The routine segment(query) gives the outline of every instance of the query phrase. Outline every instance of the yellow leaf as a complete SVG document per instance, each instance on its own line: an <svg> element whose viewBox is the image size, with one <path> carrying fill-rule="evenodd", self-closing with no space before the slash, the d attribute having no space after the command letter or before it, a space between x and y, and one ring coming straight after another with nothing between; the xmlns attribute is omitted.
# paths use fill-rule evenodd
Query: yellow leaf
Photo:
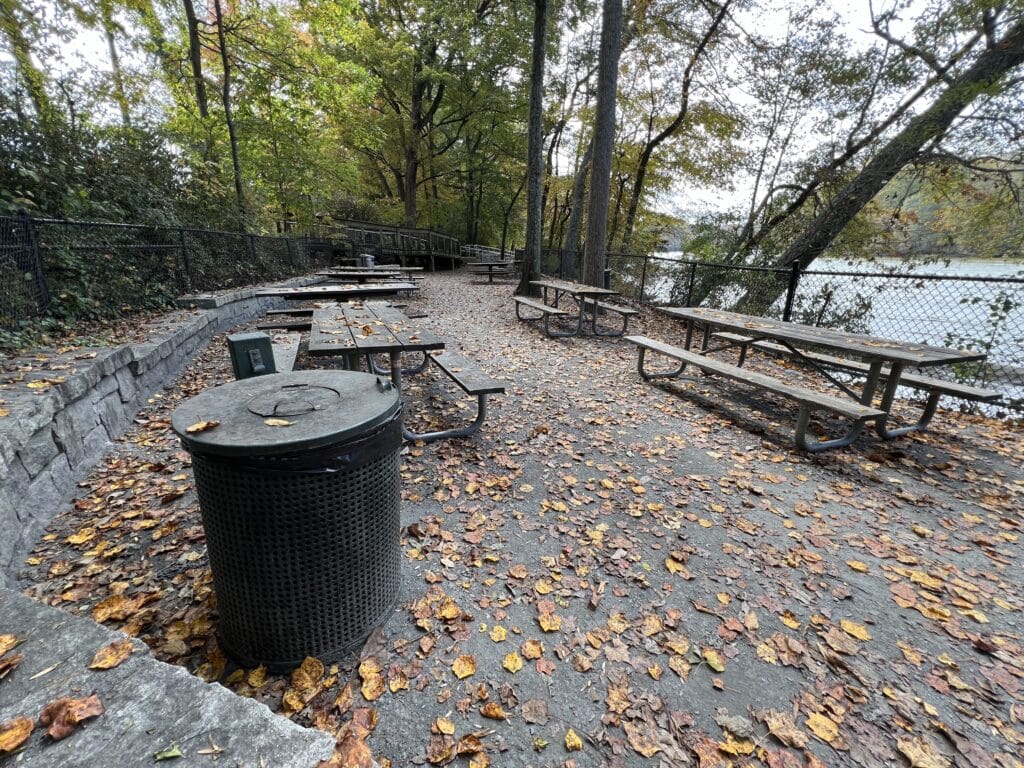
<svg viewBox="0 0 1024 768"><path fill-rule="evenodd" d="M818 738L828 743L833 742L838 735L838 727L834 721L827 717L818 713L813 713L807 717L807 726Z"/></svg>
<svg viewBox="0 0 1024 768"><path fill-rule="evenodd" d="M0 656L4 655L9 651L17 646L19 642L16 636L12 634L0 634Z"/></svg>
<svg viewBox="0 0 1024 768"><path fill-rule="evenodd" d="M901 651L908 662L909 661L916 666L920 666L923 662L923 657L912 647L901 640L897 641L897 646Z"/></svg>
<svg viewBox="0 0 1024 768"><path fill-rule="evenodd" d="M777 652L773 646L766 642L760 642L756 648L756 656L766 662L772 664L777 664L778 660Z"/></svg>
<svg viewBox="0 0 1024 768"><path fill-rule="evenodd" d="M752 754L755 748L754 743L747 739L735 739L731 733L726 732L726 737L724 742L717 742L718 749L727 754L739 756L743 756Z"/></svg>
<svg viewBox="0 0 1024 768"><path fill-rule="evenodd" d="M439 733L447 735L453 735L455 732L455 725L453 721L446 717L438 717L434 723L434 727Z"/></svg>
<svg viewBox="0 0 1024 768"><path fill-rule="evenodd" d="M503 627L499 625L495 625L491 630L489 635L491 640L496 643L505 641L507 638L507 630Z"/></svg>
<svg viewBox="0 0 1024 768"><path fill-rule="evenodd" d="M551 593L553 591L553 587L550 582L545 579L543 579L536 582L534 586L536 592L543 595Z"/></svg>
<svg viewBox="0 0 1024 768"><path fill-rule="evenodd" d="M546 613L538 616L538 623L544 632L554 632L560 630L561 624L561 617L554 614Z"/></svg>
<svg viewBox="0 0 1024 768"><path fill-rule="evenodd" d="M960 613L971 618L978 623L985 624L989 623L987 616L979 610L975 609L971 609L967 610L959 610Z"/></svg>
<svg viewBox="0 0 1024 768"><path fill-rule="evenodd" d="M871 636L866 628L862 625L843 618L840 622L842 629L849 635L859 640L864 641L870 640Z"/></svg>
<svg viewBox="0 0 1024 768"><path fill-rule="evenodd" d="M800 628L800 623L792 612L787 610L781 614L780 619L786 626L794 630Z"/></svg>
<svg viewBox="0 0 1024 768"><path fill-rule="evenodd" d="M285 419L277 418L268 418L264 420L264 424L271 427L285 427L293 425L295 422L290 421Z"/></svg>
<svg viewBox="0 0 1024 768"><path fill-rule="evenodd" d="M461 655L452 663L452 670L458 679L464 679L476 673L476 660L474 656L470 655Z"/></svg>
<svg viewBox="0 0 1024 768"><path fill-rule="evenodd" d="M44 379L29 381L26 386L32 389L42 389L50 387L50 382Z"/></svg>
<svg viewBox="0 0 1024 768"><path fill-rule="evenodd" d="M67 542L74 545L78 545L86 543L92 540L96 535L96 530L91 527L86 527L81 529L76 533L66 538Z"/></svg>
<svg viewBox="0 0 1024 768"><path fill-rule="evenodd" d="M306 703L300 694L293 689L289 688L284 694L282 700L282 707L285 713L292 714L301 711L304 707Z"/></svg>
<svg viewBox="0 0 1024 768"><path fill-rule="evenodd" d="M681 679L685 680L687 679L691 669L691 664L682 656L670 656L668 662L669 668L677 674Z"/></svg>
<svg viewBox="0 0 1024 768"><path fill-rule="evenodd" d="M845 563L853 570L862 573L867 573L869 570L869 565L861 561L855 560L849 560Z"/></svg>
<svg viewBox="0 0 1024 768"><path fill-rule="evenodd" d="M34 728L34 720L27 717L18 717L0 724L0 756L13 752L23 745L30 735Z"/></svg>
<svg viewBox="0 0 1024 768"><path fill-rule="evenodd" d="M250 671L246 677L246 681L249 686L257 689L263 686L266 682L267 670L266 666L261 665Z"/></svg>
<svg viewBox="0 0 1024 768"><path fill-rule="evenodd" d="M543 651L543 646L541 642L535 639L532 639L525 641L521 647L521 651L524 658L528 660L533 660L541 658Z"/></svg>
<svg viewBox="0 0 1024 768"><path fill-rule="evenodd" d="M505 655L502 665L505 669L511 673L515 673L523 669L524 663L522 657L517 652L513 651Z"/></svg>
<svg viewBox="0 0 1024 768"><path fill-rule="evenodd" d="M724 658L718 650L711 648L705 648L702 652L702 656L712 670L719 673L724 672L725 668L725 663Z"/></svg>
<svg viewBox="0 0 1024 768"><path fill-rule="evenodd" d="M115 641L99 649L94 656L89 666L92 669L104 670L114 668L121 664L129 657L133 650L133 646L131 640Z"/></svg>
<svg viewBox="0 0 1024 768"><path fill-rule="evenodd" d="M716 598L721 604L726 605L730 605L732 598L728 593L720 592L716 594Z"/></svg>
<svg viewBox="0 0 1024 768"><path fill-rule="evenodd" d="M207 431L217 427L220 422L215 420L204 420L194 423L186 428L186 432L190 434L194 434Z"/></svg>
<svg viewBox="0 0 1024 768"><path fill-rule="evenodd" d="M621 634L629 628L629 624L625 617L622 613L617 613L610 616L607 624L610 630L617 634Z"/></svg>
<svg viewBox="0 0 1024 768"><path fill-rule="evenodd" d="M703 518L698 518L698 524L702 527L706 528L710 528L714 526L714 523L710 520Z"/></svg>
<svg viewBox="0 0 1024 768"><path fill-rule="evenodd" d="M942 622L948 621L951 617L951 612L942 606L927 603L915 605L915 608L921 612L925 616L934 620Z"/></svg>
<svg viewBox="0 0 1024 768"><path fill-rule="evenodd" d="M911 768L949 768L952 764L943 756L935 752L929 743L923 737L917 736L915 737L901 737L897 739L897 746L899 750L909 761Z"/></svg>
<svg viewBox="0 0 1024 768"><path fill-rule="evenodd" d="M582 741L573 729L569 728L565 736L564 741L566 750L570 752L582 750L583 746Z"/></svg>

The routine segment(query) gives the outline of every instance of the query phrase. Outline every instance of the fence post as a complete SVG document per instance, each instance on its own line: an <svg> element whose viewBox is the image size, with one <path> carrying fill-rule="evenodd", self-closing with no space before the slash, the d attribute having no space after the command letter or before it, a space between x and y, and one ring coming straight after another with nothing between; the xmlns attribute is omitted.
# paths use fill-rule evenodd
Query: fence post
<svg viewBox="0 0 1024 768"><path fill-rule="evenodd" d="M697 262L690 262L690 272L688 280L687 295L685 305L688 307L692 305L692 298L695 285L696 272Z"/></svg>
<svg viewBox="0 0 1024 768"><path fill-rule="evenodd" d="M642 305L644 302L645 288L648 264L649 254L645 253L643 257L643 264L640 285L639 296L638 303Z"/></svg>
<svg viewBox="0 0 1024 768"><path fill-rule="evenodd" d="M178 230L178 235L183 276L183 290L187 292L191 290L193 282L191 265L185 236L185 229L179 225Z"/></svg>
<svg viewBox="0 0 1024 768"><path fill-rule="evenodd" d="M247 236L248 240L250 255L253 265L257 262L256 250L255 245L255 236L250 233Z"/></svg>
<svg viewBox="0 0 1024 768"><path fill-rule="evenodd" d="M22 209L19 213L19 217L22 221L25 239L28 250L28 258L18 264L18 269L24 273L32 273L37 312L41 314L47 310L50 304L50 295L42 264L42 258L38 244L33 220L26 210Z"/></svg>
<svg viewBox="0 0 1024 768"><path fill-rule="evenodd" d="M295 264L293 250L293 239L290 237L285 237L287 258L290 270L290 271L295 272Z"/></svg>
<svg viewBox="0 0 1024 768"><path fill-rule="evenodd" d="M791 266L788 283L785 306L783 312L782 320L787 322L790 320L796 291L797 290L801 274L801 267L799 261L794 261Z"/></svg>

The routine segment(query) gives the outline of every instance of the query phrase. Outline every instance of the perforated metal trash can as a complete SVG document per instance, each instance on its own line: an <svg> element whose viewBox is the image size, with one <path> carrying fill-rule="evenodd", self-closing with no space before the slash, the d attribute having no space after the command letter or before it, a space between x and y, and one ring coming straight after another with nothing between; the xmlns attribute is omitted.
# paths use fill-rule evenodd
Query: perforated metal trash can
<svg viewBox="0 0 1024 768"><path fill-rule="evenodd" d="M400 488L401 408L398 393L387 378L349 371L302 371L245 379L210 389L181 405L173 414L173 426L191 456L219 611L218 637L223 651L240 665L286 669L297 665L308 655L332 661L362 643L373 628L386 620L395 606L400 586ZM199 430L197 424L219 421L216 427Z"/></svg>

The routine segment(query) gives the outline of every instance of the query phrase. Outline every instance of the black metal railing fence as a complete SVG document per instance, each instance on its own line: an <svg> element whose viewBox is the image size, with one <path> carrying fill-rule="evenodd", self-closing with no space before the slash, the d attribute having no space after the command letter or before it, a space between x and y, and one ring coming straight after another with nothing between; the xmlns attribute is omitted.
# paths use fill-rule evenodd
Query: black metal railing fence
<svg viewBox="0 0 1024 768"><path fill-rule="evenodd" d="M106 317L165 306L182 294L239 287L297 276L356 257L367 250L385 261L406 261L406 257L433 260L434 255L459 257L459 242L454 238L424 229L408 229L362 222L312 226L301 232L294 226L282 227L283 234L272 236L177 226L162 226L33 218L26 214L0 218L0 329L15 330L25 321L48 315L63 317Z"/></svg>

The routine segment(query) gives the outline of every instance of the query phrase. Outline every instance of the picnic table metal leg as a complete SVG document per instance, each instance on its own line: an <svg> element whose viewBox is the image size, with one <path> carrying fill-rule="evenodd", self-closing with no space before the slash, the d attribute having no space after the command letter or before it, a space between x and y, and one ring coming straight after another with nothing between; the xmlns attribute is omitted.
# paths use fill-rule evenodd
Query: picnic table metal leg
<svg viewBox="0 0 1024 768"><path fill-rule="evenodd" d="M402 379L401 356L401 351L394 350L389 353L390 363L390 371L391 379L398 391L402 392Z"/></svg>
<svg viewBox="0 0 1024 768"><path fill-rule="evenodd" d="M904 364L899 362L894 362L889 370L885 388L881 397L880 409L886 412L886 416L876 421L876 430L881 439L890 440L917 431L923 430L935 415L941 395L937 392L931 391L919 419L912 424L894 429L889 429L887 425L892 408L892 404L898 387Z"/></svg>
<svg viewBox="0 0 1024 768"><path fill-rule="evenodd" d="M799 412L795 434L795 441L798 448L811 453L816 453L835 448L844 447L853 443L863 430L864 422L860 421L854 424L844 437L821 441L807 436L807 429L809 425L811 408L807 405L802 404Z"/></svg>
<svg viewBox="0 0 1024 768"><path fill-rule="evenodd" d="M430 442L437 440L469 436L477 432L487 416L487 394L478 394L477 398L478 406L477 415L469 425L462 427L423 433L414 433L403 426L403 435L406 440Z"/></svg>
<svg viewBox="0 0 1024 768"><path fill-rule="evenodd" d="M675 371L667 372L651 373L646 371L644 365L647 349L646 347L638 346L638 372L642 379L649 380L660 378L677 378L685 369L686 363L681 361L679 366Z"/></svg>

